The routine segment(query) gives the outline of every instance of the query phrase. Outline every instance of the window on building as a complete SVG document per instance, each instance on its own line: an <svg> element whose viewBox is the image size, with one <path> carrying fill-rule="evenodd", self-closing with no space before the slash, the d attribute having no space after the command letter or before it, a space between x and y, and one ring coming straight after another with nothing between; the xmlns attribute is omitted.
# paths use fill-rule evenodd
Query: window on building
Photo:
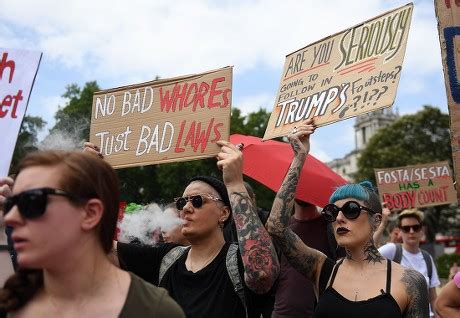
<svg viewBox="0 0 460 318"><path fill-rule="evenodd" d="M363 146L366 142L366 127L363 127L362 130L362 140Z"/></svg>

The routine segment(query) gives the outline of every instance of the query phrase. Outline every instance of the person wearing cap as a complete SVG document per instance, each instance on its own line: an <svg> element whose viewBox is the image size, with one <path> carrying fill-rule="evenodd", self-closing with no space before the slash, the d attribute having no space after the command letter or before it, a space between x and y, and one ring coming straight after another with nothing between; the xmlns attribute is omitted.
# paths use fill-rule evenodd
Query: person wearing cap
<svg viewBox="0 0 460 318"><path fill-rule="evenodd" d="M392 243L388 243L382 246L377 250L386 258L400 263L403 267L411 268L421 273L425 278L429 291L430 313L430 317L436 317L433 310L437 295L436 288L440 283L435 265L431 256L426 252L420 249L420 242L423 236L423 223L424 215L419 209L405 209L398 216L398 225L402 239L402 244Z"/></svg>
<svg viewBox="0 0 460 318"><path fill-rule="evenodd" d="M185 222L182 226L182 233L192 245L175 251L176 244L165 243L155 246L143 246L119 243L114 243L114 262L119 264L122 268L132 272L149 282L167 289L172 298L181 306L188 317L252 317L252 300L256 294L266 293L272 286L279 272L279 264L274 247L267 232L257 215L257 211L243 184L242 169L243 160L241 151L234 145L226 141L219 141L220 148L217 165L223 171L223 182L216 178L208 176L198 176L191 179L181 197L175 199L176 206ZM233 217L236 228L238 244L233 245L224 239L223 230ZM235 258L228 258L232 245L235 249ZM234 276L241 277L241 282L233 283ZM237 292L238 287L242 287L242 293ZM175 257L170 251L180 255ZM227 265L234 262L235 266ZM233 273L228 272L233 268Z"/></svg>

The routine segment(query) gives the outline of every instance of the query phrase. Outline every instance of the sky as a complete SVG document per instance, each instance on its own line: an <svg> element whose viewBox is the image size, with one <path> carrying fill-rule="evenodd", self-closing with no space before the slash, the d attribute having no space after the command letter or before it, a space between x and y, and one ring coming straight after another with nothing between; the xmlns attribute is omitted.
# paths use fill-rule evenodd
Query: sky
<svg viewBox="0 0 460 318"><path fill-rule="evenodd" d="M199 0L141 0L121 1L115 0L69 1L47 0L0 0L0 47L40 51L43 55L26 114L41 117L48 122L47 129L53 127L55 111L66 102L62 97L67 85L76 82L82 88L87 81L97 81L102 90L152 80L157 76L165 78L197 73L230 65L234 66L232 104L246 114L257 110L261 107L272 111L286 55L316 41L407 3L399 0L267 0L263 1ZM402 72L394 107L402 115L415 113L425 105L433 105L448 113L437 26L433 0L416 0ZM355 148L353 126L355 122L354 118L319 128L312 138L311 153L324 162L343 157ZM48 134L46 129L39 136Z"/></svg>

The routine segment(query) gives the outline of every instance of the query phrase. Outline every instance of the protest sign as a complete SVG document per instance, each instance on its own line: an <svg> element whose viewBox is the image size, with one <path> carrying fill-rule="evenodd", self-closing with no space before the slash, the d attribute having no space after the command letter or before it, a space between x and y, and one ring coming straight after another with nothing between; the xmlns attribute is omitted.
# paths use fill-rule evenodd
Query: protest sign
<svg viewBox="0 0 460 318"><path fill-rule="evenodd" d="M440 205L453 203L457 202L456 198L456 194L453 183L451 171L447 161L387 169L374 169L377 185L382 202L386 202L389 209L402 209Z"/></svg>
<svg viewBox="0 0 460 318"><path fill-rule="evenodd" d="M460 180L460 0L435 0L436 15L438 20L438 27L444 72L445 83L447 95L449 111L450 115L451 139L454 167L457 182ZM457 187L457 198L460 199L460 187Z"/></svg>
<svg viewBox="0 0 460 318"><path fill-rule="evenodd" d="M0 138L0 147L2 155L0 162L0 176L7 176L12 158L18 135L27 107L30 95L41 59L42 53L30 51L0 48L0 130L2 133L2 138Z"/></svg>
<svg viewBox="0 0 460 318"><path fill-rule="evenodd" d="M297 125L309 118L315 117L315 125L321 126L386 107L391 106L394 101L402 67L413 8L412 3L388 12L344 31L328 37L301 49L287 56L273 110L264 137L268 139L286 135Z"/></svg>
<svg viewBox="0 0 460 318"><path fill-rule="evenodd" d="M129 167L170 162L191 160L215 156L220 148L215 142L221 139L228 140L229 134L232 88L232 67L220 69L199 74L155 81L106 90L95 93L93 99L90 135L90 141L99 147L106 160L115 168Z"/></svg>

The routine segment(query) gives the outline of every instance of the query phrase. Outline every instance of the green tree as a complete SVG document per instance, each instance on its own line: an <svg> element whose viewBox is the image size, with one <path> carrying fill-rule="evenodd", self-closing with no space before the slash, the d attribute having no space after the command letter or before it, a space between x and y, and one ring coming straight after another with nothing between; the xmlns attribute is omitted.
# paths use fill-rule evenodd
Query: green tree
<svg viewBox="0 0 460 318"><path fill-rule="evenodd" d="M452 156L450 140L449 116L443 113L437 108L430 106L425 106L422 110L414 114L403 116L389 126L382 129L371 138L366 148L362 151L358 160L358 172L354 179L359 180L372 180L375 184L374 168L388 168L427 163L446 160L452 163ZM425 208L426 215L425 222L427 226L427 240L433 243L436 233L452 231L452 227L458 227L458 218L452 223L452 214L456 215L447 205Z"/></svg>
<svg viewBox="0 0 460 318"><path fill-rule="evenodd" d="M242 115L240 108L232 108L231 125L231 134L237 134L250 135L260 137L264 135L271 113L262 108L255 112L250 113L246 116ZM257 181L249 177L245 177L245 179L253 188L256 195L257 205L267 210L270 210L276 193Z"/></svg>
<svg viewBox="0 0 460 318"><path fill-rule="evenodd" d="M246 116L242 115L240 108L233 108L231 116L231 134L236 134L250 135L259 137L263 137L267 126L270 115L271 114L261 107L257 112L250 113Z"/></svg>
<svg viewBox="0 0 460 318"><path fill-rule="evenodd" d="M100 88L96 81L87 82L82 89L76 84L71 84L66 87L66 92L61 96L67 99L67 102L65 106L59 108L55 115L56 122L54 126L50 131L50 135L57 132L65 133L77 142L88 140L89 135L93 95L95 92L100 90Z"/></svg>
<svg viewBox="0 0 460 318"><path fill-rule="evenodd" d="M21 125L17 140L10 167L10 172L14 173L15 168L21 159L28 153L37 150L37 136L39 132L43 129L46 123L41 117L35 116L25 116Z"/></svg>
<svg viewBox="0 0 460 318"><path fill-rule="evenodd" d="M403 116L392 124L382 129L371 138L366 148L362 151L358 160L358 170L355 180L362 180L366 179L375 182L374 168L387 168L426 163L447 160L451 163L452 159L449 124L449 116L443 113L437 108L430 106L425 106L422 110L414 114Z"/></svg>

